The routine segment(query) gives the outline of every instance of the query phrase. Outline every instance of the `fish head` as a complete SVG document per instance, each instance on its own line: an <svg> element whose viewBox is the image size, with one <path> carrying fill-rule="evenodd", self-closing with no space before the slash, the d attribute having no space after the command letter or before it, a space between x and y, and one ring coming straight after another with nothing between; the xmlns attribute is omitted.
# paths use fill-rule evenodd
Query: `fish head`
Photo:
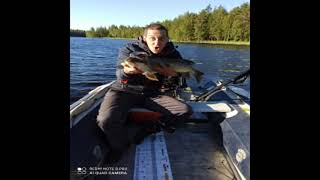
<svg viewBox="0 0 320 180"><path fill-rule="evenodd" d="M129 57L124 60L124 61L127 65L132 66L136 65L134 64L142 63L142 61L141 60L136 58Z"/></svg>
<svg viewBox="0 0 320 180"><path fill-rule="evenodd" d="M146 61L144 60L139 59L130 57L129 57L125 59L124 62L126 64L131 67L135 67L144 72L146 71L150 71L150 68L148 66Z"/></svg>
<svg viewBox="0 0 320 180"><path fill-rule="evenodd" d="M134 52L130 53L129 57L137 59L144 60L148 58L148 54L146 52L140 51L142 52Z"/></svg>

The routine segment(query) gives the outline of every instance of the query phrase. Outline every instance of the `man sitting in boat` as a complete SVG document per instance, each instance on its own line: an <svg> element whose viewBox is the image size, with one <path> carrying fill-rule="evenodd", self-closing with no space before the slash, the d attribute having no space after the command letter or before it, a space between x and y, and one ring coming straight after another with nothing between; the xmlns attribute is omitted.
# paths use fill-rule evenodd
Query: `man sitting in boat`
<svg viewBox="0 0 320 180"><path fill-rule="evenodd" d="M129 57L140 55L145 55L149 57L156 57L175 58L182 59L180 54L169 40L167 28L160 24L151 24L145 27L143 36L138 38L138 40L128 44L120 50L118 58L116 74L118 80L106 94L101 104L97 118L97 124L105 134L111 149L111 158L118 159L131 143L140 143L145 136L159 131L159 123L169 128L177 122L182 121L192 115L192 110L190 106L170 96L164 94L163 87L169 79L179 78L179 74L169 67L164 67L158 70L156 74L158 81L154 81L147 78L143 75L141 70L136 67L123 65L124 60ZM127 124L128 111L134 107L142 107L162 114L159 122L150 123L148 126L139 126L139 130L137 130L134 136L129 135Z"/></svg>

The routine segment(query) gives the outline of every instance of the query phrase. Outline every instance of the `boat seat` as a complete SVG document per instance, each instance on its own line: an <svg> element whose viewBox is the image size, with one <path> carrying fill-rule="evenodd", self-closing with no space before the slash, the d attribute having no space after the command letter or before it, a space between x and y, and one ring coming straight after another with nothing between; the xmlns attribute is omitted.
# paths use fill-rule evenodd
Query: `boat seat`
<svg viewBox="0 0 320 180"><path fill-rule="evenodd" d="M232 111L231 107L227 104L224 102L187 102L187 104L191 106L193 110L193 112L203 112L201 113L208 112L223 112L227 113ZM128 112L154 112L145 108L133 108Z"/></svg>
<svg viewBox="0 0 320 180"><path fill-rule="evenodd" d="M201 119L204 123L205 122L209 119L203 113L219 112L220 113L230 113L232 110L230 106L224 102L187 102L192 108L193 112L194 112L190 118L189 117L190 122L192 120L197 120L198 123ZM145 108L133 108L129 110L131 120L135 122L141 122L159 120L162 115L158 112L155 112Z"/></svg>

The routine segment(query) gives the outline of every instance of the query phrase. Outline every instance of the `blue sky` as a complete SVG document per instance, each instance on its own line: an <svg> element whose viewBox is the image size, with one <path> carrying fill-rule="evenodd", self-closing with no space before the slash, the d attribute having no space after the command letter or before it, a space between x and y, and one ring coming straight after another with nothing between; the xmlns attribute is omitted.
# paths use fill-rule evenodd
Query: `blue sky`
<svg viewBox="0 0 320 180"><path fill-rule="evenodd" d="M144 26L152 22L158 21L162 21L166 19L171 20L183 14L187 11L197 13L210 4L212 8L222 5L228 11L246 2L250 2L250 0L160 0L156 1L148 0L70 0L70 28L73 29L88 30L92 27L96 28L102 26L107 27L113 24L116 25Z"/></svg>

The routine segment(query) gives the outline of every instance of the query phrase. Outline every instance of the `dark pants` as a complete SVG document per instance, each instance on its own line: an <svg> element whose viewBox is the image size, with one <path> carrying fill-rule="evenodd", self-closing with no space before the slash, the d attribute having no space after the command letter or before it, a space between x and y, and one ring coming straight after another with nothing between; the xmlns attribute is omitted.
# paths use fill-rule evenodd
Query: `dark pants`
<svg viewBox="0 0 320 180"><path fill-rule="evenodd" d="M178 121L182 121L187 118L192 114L192 110L190 106L175 99L171 97L163 95L152 96L152 97L136 94L127 93L113 90L109 90L106 94L102 103L100 107L98 116L97 117L97 121L98 125L106 135L108 141L112 149L120 150L120 151L125 149L129 145L132 138L126 123L128 112L131 108L136 107L143 107L148 109L154 111L162 113L166 117L172 117L172 120Z"/></svg>

